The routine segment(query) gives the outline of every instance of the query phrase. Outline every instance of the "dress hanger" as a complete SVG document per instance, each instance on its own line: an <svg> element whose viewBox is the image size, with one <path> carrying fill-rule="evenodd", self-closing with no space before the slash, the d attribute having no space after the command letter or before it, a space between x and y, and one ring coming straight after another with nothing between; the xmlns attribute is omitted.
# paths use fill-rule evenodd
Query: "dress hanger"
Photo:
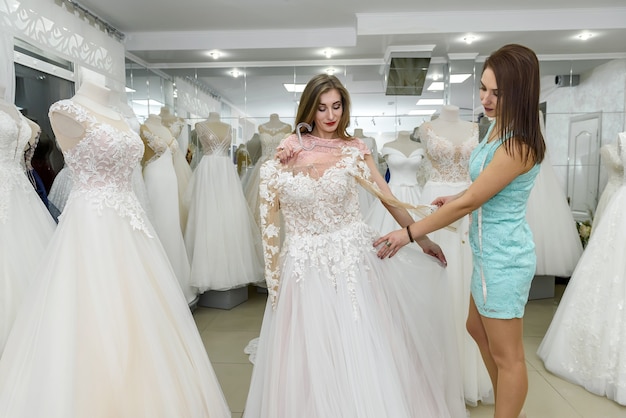
<svg viewBox="0 0 626 418"><path fill-rule="evenodd" d="M315 148L316 146L328 148L339 148L335 145L327 145L318 143L315 141L311 141L313 146L305 147L302 138L301 129L306 128L308 134L312 131L312 127L309 123L302 122L296 125L296 132L301 148L306 151L309 151Z"/></svg>

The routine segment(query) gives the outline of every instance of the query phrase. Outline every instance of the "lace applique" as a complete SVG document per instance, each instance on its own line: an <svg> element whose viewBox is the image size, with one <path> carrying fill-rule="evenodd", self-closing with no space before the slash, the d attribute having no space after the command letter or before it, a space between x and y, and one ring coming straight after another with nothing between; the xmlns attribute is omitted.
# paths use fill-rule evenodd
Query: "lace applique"
<svg viewBox="0 0 626 418"><path fill-rule="evenodd" d="M449 183L470 183L469 170L469 159L473 149L478 145L478 126L474 123L471 136L460 144L456 145L446 138L437 135L429 124L426 128L428 138L426 142L427 155L431 163L431 171L430 180L433 181Z"/></svg>
<svg viewBox="0 0 626 418"><path fill-rule="evenodd" d="M131 130L121 131L108 124L100 122L88 111L70 100L63 100L51 105L50 112L63 112L82 124L85 129L84 137L73 147L63 152L66 164L70 171L73 187L67 203L82 197L94 204L100 215L105 207L113 209L119 216L128 219L133 229L140 230L152 237L146 221L146 216L132 188L132 173L143 153L143 144L138 135Z"/></svg>
<svg viewBox="0 0 626 418"><path fill-rule="evenodd" d="M168 143L165 138L162 138L152 132L143 124L140 129L140 134L141 138L145 140L147 144L154 153L152 157L143 164L147 165L159 159L168 148Z"/></svg>

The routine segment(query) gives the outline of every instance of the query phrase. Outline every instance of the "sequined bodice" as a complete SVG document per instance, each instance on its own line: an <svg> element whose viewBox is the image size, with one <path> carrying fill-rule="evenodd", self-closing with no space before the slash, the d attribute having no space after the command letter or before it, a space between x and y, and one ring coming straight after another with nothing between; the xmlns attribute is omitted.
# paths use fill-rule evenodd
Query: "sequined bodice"
<svg viewBox="0 0 626 418"><path fill-rule="evenodd" d="M120 215L129 219L133 227L147 231L144 221L144 213L133 191L132 176L133 171L143 155L144 146L138 134L130 129L121 130L99 120L87 109L70 100L63 100L53 104L50 108L50 113L59 112L71 117L85 129L82 139L73 147L63 152L65 163L69 170L73 186L67 205L74 199L82 197L96 204L100 211L106 206L114 209Z"/></svg>
<svg viewBox="0 0 626 418"><path fill-rule="evenodd" d="M383 147L381 153L385 158L390 174L389 185L408 186L417 186L418 184L416 173L423 162L425 153L423 148L416 149L408 156L401 151L397 149L389 147Z"/></svg>
<svg viewBox="0 0 626 418"><path fill-rule="evenodd" d="M468 172L469 160L472 150L478 145L478 126L474 123L471 136L457 145L444 137L438 136L430 126L426 129L427 138L426 143L427 155L432 165L431 174L429 180L433 181L451 183L468 182L470 181Z"/></svg>
<svg viewBox="0 0 626 418"><path fill-rule="evenodd" d="M230 129L227 130L227 134L222 137L218 136L208 125L207 123L196 123L196 129L197 137L201 144L204 155L223 156L228 156L232 140L231 137Z"/></svg>
<svg viewBox="0 0 626 418"><path fill-rule="evenodd" d="M273 134L262 132L259 136L261 144L261 150L262 154L259 160L263 161L267 159L272 157L276 151L276 149L285 137L285 132L280 132Z"/></svg>

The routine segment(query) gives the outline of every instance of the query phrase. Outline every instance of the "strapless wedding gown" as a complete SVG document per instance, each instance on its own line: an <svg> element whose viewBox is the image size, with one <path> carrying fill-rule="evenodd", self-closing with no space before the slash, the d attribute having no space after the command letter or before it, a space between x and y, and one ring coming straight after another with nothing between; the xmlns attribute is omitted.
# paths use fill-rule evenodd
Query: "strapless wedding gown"
<svg viewBox="0 0 626 418"><path fill-rule="evenodd" d="M5 418L170 418L174 417L223 418L231 415L195 323L165 252L132 189L131 173L143 154L143 145L138 135L130 130L121 130L98 120L94 114L68 99L52 104L51 111L61 112L82 125L86 134L76 145L64 152L65 162L70 170L74 185L56 231L36 271L37 283L31 289L27 306L20 310L0 361L0 417Z"/></svg>
<svg viewBox="0 0 626 418"><path fill-rule="evenodd" d="M382 147L381 154L386 160L390 174L390 178L388 184L395 197L400 201L414 205L421 204L421 189L417 179L417 173L425 157L425 150L422 148L418 148L413 151L407 156L400 150L390 147ZM372 203L364 218L365 222L378 232L383 235L400 228L400 226L389 212L377 198Z"/></svg>

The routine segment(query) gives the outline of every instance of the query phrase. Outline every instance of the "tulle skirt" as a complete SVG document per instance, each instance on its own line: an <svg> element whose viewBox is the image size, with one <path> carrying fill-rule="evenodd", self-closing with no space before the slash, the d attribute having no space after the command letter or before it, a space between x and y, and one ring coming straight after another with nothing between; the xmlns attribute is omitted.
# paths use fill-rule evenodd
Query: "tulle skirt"
<svg viewBox="0 0 626 418"><path fill-rule="evenodd" d="M623 308L626 303L626 234L626 218L623 211L626 206L626 189L623 185L614 195L605 210L602 221L597 226L571 277L548 330L538 350L538 355L544 362L547 370L598 395L606 397L626 406L626 312Z"/></svg>
<svg viewBox="0 0 626 418"><path fill-rule="evenodd" d="M486 403L493 403L493 393L491 381L477 345L467 331L465 326L469 309L471 276L473 267L472 254L469 241L469 216L456 223L456 231L441 229L428 235L435 242L440 245L446 257L448 264L446 269L452 285L451 292L439 303L446 304L452 308L454 313L454 325L458 346L458 355L461 360L465 401L469 405L476 406L479 401ZM435 198L443 196L454 195L468 188L468 183L448 183L428 181L422 190L421 203L427 205L431 204Z"/></svg>
<svg viewBox="0 0 626 418"><path fill-rule="evenodd" d="M364 218L365 222L375 230L380 232L383 235L400 228L400 226L386 208L382 204L380 200L375 199L370 206ZM389 186L394 196L399 200L405 203L416 205L420 204L421 196L421 190L419 185L395 185L390 183ZM373 195L366 193L370 196Z"/></svg>
<svg viewBox="0 0 626 418"><path fill-rule="evenodd" d="M444 269L435 260L416 249L405 251L391 259L380 260L372 246L373 234L363 223L356 226L360 240L341 239L340 234L329 237L328 254L354 254L355 249L363 254L358 263L338 267L350 271L350 277L339 276L335 281L323 272L333 270L333 266L321 266L316 262L328 257L314 253L286 252L281 261L281 285L276 310L268 303L265 311L254 369L244 417L285 418L308 418L331 417L354 418L465 417L460 375L448 303L442 304L449 284Z"/></svg>
<svg viewBox="0 0 626 418"><path fill-rule="evenodd" d="M185 243L191 262L191 284L202 293L208 290L228 290L263 280L263 268L260 233L244 197L239 177L229 157L204 155L196 168L189 185L188 196L190 202L189 216L185 234Z"/></svg>
<svg viewBox="0 0 626 418"><path fill-rule="evenodd" d="M179 211L179 200L178 183L172 160L172 156L168 148L159 158L148 163L143 172L146 191L152 208L153 218L153 225L165 250L188 303L192 302L196 297L196 291L190 286L190 265L180 224Z"/></svg>
<svg viewBox="0 0 626 418"><path fill-rule="evenodd" d="M35 273L44 252L56 228L56 224L49 212L23 173L17 172L24 177L20 185L12 188L4 193L0 184L0 357L18 311L24 304L31 305L30 295L27 290L29 286L36 278Z"/></svg>
<svg viewBox="0 0 626 418"><path fill-rule="evenodd" d="M149 234L134 227L109 206L97 208L84 198L70 199L38 269L36 284L30 287L28 307L20 310L0 363L0 417L13 418L45 417L50 418L115 418L230 417L230 412L185 299L163 248L148 223Z"/></svg>
<svg viewBox="0 0 626 418"><path fill-rule="evenodd" d="M533 234L537 259L536 275L551 275L561 277L570 277L582 253L583 249L575 222L564 192L556 177L551 163L546 159L542 164L534 185L528 200L526 217Z"/></svg>

